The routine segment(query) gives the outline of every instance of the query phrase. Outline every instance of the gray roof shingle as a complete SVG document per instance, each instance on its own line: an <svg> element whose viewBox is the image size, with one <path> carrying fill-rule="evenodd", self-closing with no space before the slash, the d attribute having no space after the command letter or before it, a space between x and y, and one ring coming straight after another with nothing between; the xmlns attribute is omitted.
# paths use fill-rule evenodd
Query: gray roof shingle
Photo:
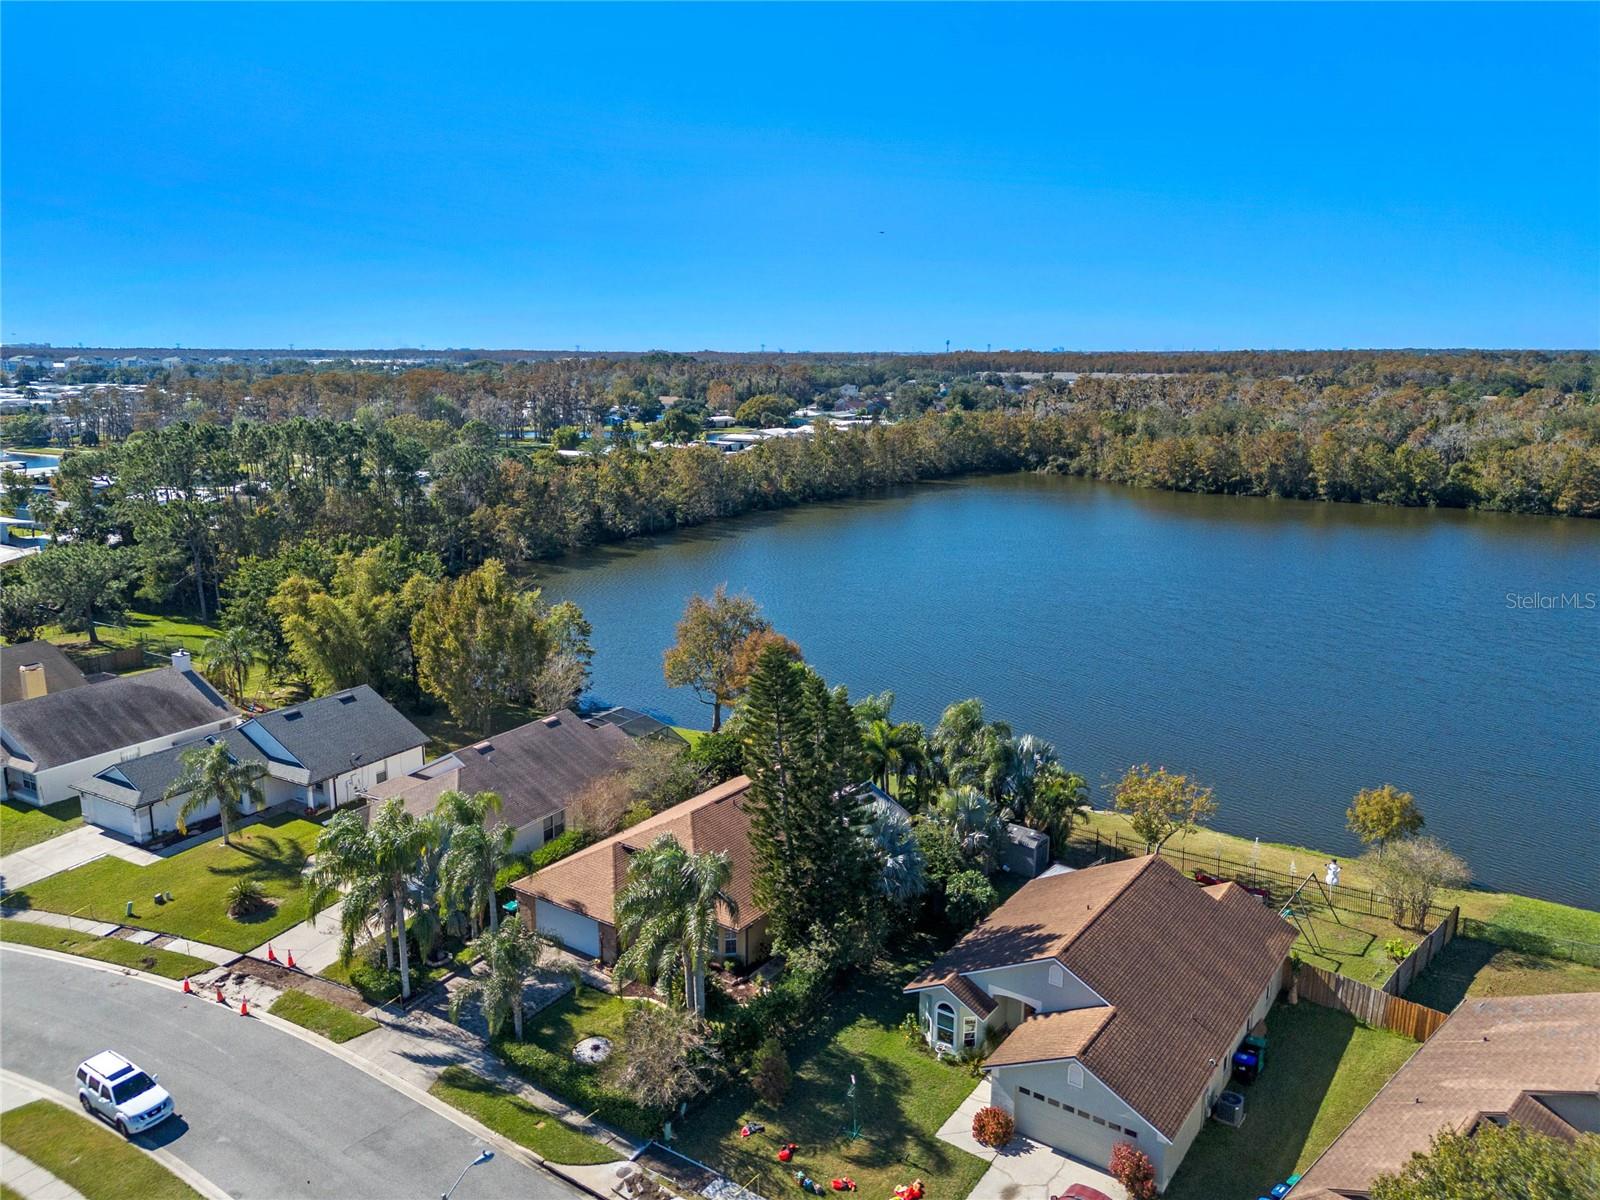
<svg viewBox="0 0 1600 1200"><path fill-rule="evenodd" d="M88 681L81 670L66 657L59 648L49 643L31 641L21 644L0 646L0 704L13 704L24 700L20 670L25 665L38 664L43 668L47 694L53 694L86 685Z"/></svg>
<svg viewBox="0 0 1600 1200"><path fill-rule="evenodd" d="M126 676L6 705L0 719L5 738L42 770L194 729L234 716L234 709L195 671L170 667Z"/></svg>
<svg viewBox="0 0 1600 1200"><path fill-rule="evenodd" d="M161 800L167 789L182 776L184 769L183 756L196 748L208 745L220 738L229 744L232 757L237 761L253 761L266 765L266 756L235 727L179 744L170 748L118 763L99 773L95 778L124 785L139 793L139 799L134 808L144 808ZM95 791L93 781L85 781L84 790Z"/></svg>
<svg viewBox="0 0 1600 1200"><path fill-rule="evenodd" d="M272 736L308 770L312 784L350 771L357 765L369 764L426 744L428 738L368 685L362 685L260 715L245 724L246 730L255 725Z"/></svg>
<svg viewBox="0 0 1600 1200"><path fill-rule="evenodd" d="M563 810L592 782L627 768L631 738L614 724L591 725L567 709L460 749L405 776L396 778L369 790L374 799L402 796L409 811L429 813L440 794L451 789L470 794L487 791L498 793L504 802L500 819L515 829Z"/></svg>

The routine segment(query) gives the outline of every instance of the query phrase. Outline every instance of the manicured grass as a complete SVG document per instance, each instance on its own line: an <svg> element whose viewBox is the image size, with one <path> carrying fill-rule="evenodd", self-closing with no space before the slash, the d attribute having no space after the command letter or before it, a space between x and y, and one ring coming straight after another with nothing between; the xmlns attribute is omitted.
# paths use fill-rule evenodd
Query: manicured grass
<svg viewBox="0 0 1600 1200"><path fill-rule="evenodd" d="M356 989L369 1005L378 1006L397 1000L401 994L401 978L398 967L391 970L384 965L381 945L369 943L357 950L348 968L336 961L320 972L321 977ZM424 964L413 943L408 967L413 996L448 975L455 966L455 959L433 967Z"/></svg>
<svg viewBox="0 0 1600 1200"><path fill-rule="evenodd" d="M103 648L131 646L145 641L157 646L179 645L192 651L199 651L220 630L217 622L202 622L183 615L171 615L131 609L125 612L122 622L113 625L97 624L96 633ZM59 627L49 627L44 634L45 639L58 644L66 644L92 652L100 647L89 646L85 632L64 630Z"/></svg>
<svg viewBox="0 0 1600 1200"><path fill-rule="evenodd" d="M1600 912L1506 893L1468 888L1442 892L1436 902L1441 907L1460 905L1464 931L1522 952L1525 960L1537 957L1559 961L1576 956L1579 960L1600 966ZM1253 840L1204 829L1168 843L1169 857L1181 849L1191 860L1190 866L1205 868L1205 857L1219 855L1235 863L1249 863L1256 848ZM1292 863L1302 879L1308 870L1319 870L1329 857L1327 852L1296 845L1261 842L1258 862L1263 869L1286 872ZM1104 838L1117 833L1126 841L1134 840L1127 819L1118 814L1096 810L1074 833L1070 848L1080 854L1093 853L1095 832ZM1385 929L1375 949L1360 957L1379 960L1383 939L1397 935L1415 943L1421 936L1417 931L1396 929L1382 916L1372 918ZM1368 889L1373 885L1358 860L1343 860L1343 885ZM1544 939L1563 939L1592 947L1556 945ZM1539 968L1527 981L1531 990L1537 991ZM1304 945L1297 945L1296 951L1320 965L1330 965L1305 954ZM1501 972L1509 977L1500 981L1502 986L1515 987L1510 972ZM1371 983L1358 967L1351 973ZM1472 927L1472 921L1486 922L1487 929Z"/></svg>
<svg viewBox="0 0 1600 1200"><path fill-rule="evenodd" d="M321 827L299 818L277 815L236 832L229 847L218 837L148 866L137 866L110 855L20 889L7 902L160 931L233 950L246 951L302 921L306 912L302 875L307 855L313 850ZM272 906L242 921L228 916L226 894L232 884L247 877L260 883ZM174 896L171 903L157 905L151 897L168 891ZM124 903L134 900L134 916L124 916Z"/></svg>
<svg viewBox="0 0 1600 1200"><path fill-rule="evenodd" d="M1466 998L1600 991L1600 968L1526 953L1471 936L1459 936L1436 957L1405 993L1405 998L1448 1013Z"/></svg>
<svg viewBox="0 0 1600 1200"><path fill-rule="evenodd" d="M707 731L700 730L679 726L670 726L674 731L684 738L690 748L694 747L700 739L706 736Z"/></svg>
<svg viewBox="0 0 1600 1200"><path fill-rule="evenodd" d="M629 1007L637 1003L582 985L524 1022L524 1039L518 1043L508 1028L492 1045L509 1067L533 1083L566 1098L576 1109L596 1115L600 1120L644 1139L660 1132L662 1114L650 1111L606 1087L599 1068L576 1062L570 1053L577 1042L592 1035L610 1038L617 1053L622 1053L622 1025Z"/></svg>
<svg viewBox="0 0 1600 1200"><path fill-rule="evenodd" d="M73 798L40 808L8 800L0 803L0 853L9 854L38 844L60 835L82 824L79 799Z"/></svg>
<svg viewBox="0 0 1600 1200"><path fill-rule="evenodd" d="M767 1196L786 1196L796 1187L787 1167L775 1161L776 1149L790 1140L803 1147L793 1164L821 1182L845 1174L857 1180L861 1196L889 1197L894 1187L921 1176L932 1200L961 1200L988 1168L985 1161L937 1139L936 1131L980 1082L964 1065L938 1062L919 1046L912 1046L898 1025L915 1007L899 990L915 970L910 959L898 965L860 972L850 985L829 1002L827 1023L788 1051L794 1081L786 1101L774 1111L761 1104L743 1082L726 1087L682 1123L680 1149ZM858 1079L858 1105L865 1136L854 1141L843 1135L853 1113L846 1091L851 1073ZM751 1120L765 1124L766 1130L748 1139L739 1137L740 1126Z"/></svg>
<svg viewBox="0 0 1600 1200"><path fill-rule="evenodd" d="M430 739L427 751L430 757L479 742L485 737L481 730L467 727L458 722L442 703L436 703L428 712L406 709L405 716ZM530 709L520 706L496 708L491 718L490 733L498 733L527 723L535 719L536 714Z"/></svg>
<svg viewBox="0 0 1600 1200"><path fill-rule="evenodd" d="M447 1068L429 1089L431 1094L471 1116L495 1131L554 1163L572 1165L591 1165L617 1161L621 1157L610 1149L476 1074L459 1067L452 1066Z"/></svg>
<svg viewBox="0 0 1600 1200"><path fill-rule="evenodd" d="M1195 1140L1166 1194L1167 1200L1246 1200L1263 1194L1294 1171L1303 1171L1346 1127L1420 1045L1399 1035L1362 1026L1345 1014L1303 1002L1295 1006L1279 1005L1269 1014L1266 1068L1255 1084L1244 1087L1246 1119L1238 1130L1208 1120Z"/></svg>
<svg viewBox="0 0 1600 1200"><path fill-rule="evenodd" d="M0 1200L24 1200L21 1194L5 1183L0 1183Z"/></svg>
<svg viewBox="0 0 1600 1200"><path fill-rule="evenodd" d="M319 1034L336 1043L346 1042L378 1027L377 1022L361 1014L351 1012L319 997L295 990L282 993L269 1008L268 1012Z"/></svg>
<svg viewBox="0 0 1600 1200"><path fill-rule="evenodd" d="M16 919L0 919L0 941L58 951L143 971L171 979L180 979L210 970L215 965L211 962L178 952L138 945L125 939L96 937L83 933Z"/></svg>
<svg viewBox="0 0 1600 1200"><path fill-rule="evenodd" d="M70 1185L89 1200L122 1200L126 1197L138 1197L142 1200L199 1200L199 1194L155 1160L95 1120L47 1100L38 1100L5 1113L0 1126L0 1141Z"/></svg>

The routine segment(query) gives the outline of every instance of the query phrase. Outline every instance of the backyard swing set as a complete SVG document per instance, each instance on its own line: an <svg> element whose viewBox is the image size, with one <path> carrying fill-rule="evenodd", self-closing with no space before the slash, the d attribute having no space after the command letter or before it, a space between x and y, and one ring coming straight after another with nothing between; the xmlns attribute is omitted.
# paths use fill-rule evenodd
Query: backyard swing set
<svg viewBox="0 0 1600 1200"><path fill-rule="evenodd" d="M1308 884L1315 884L1328 910L1339 925L1343 924L1328 888L1314 872L1308 872L1304 880L1299 883L1279 910L1281 917L1291 922L1308 945L1319 954L1328 953L1315 932L1315 924L1309 901L1301 897Z"/></svg>

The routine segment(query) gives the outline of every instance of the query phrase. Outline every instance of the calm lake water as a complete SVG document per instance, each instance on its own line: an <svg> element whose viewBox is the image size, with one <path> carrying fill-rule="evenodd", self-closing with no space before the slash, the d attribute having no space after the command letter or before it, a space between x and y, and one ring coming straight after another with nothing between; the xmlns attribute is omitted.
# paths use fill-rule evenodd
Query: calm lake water
<svg viewBox="0 0 1600 1200"><path fill-rule="evenodd" d="M687 596L723 582L752 594L826 678L858 695L893 688L896 718L933 722L951 700L979 695L992 716L1054 741L1064 762L1091 780L1097 806L1109 804L1109 785L1132 763L1164 764L1213 786L1221 808L1215 825L1232 833L1357 852L1343 813L1356 789L1386 781L1416 793L1431 830L1461 852L1484 884L1599 908L1600 896L1600 608L1559 608L1561 594L1600 593L1600 522L1163 493L1064 478L1012 475L924 485L890 497L765 514L568 559L540 569L547 597L575 599L595 625L594 701L632 705L682 724L709 726L709 711L689 691L666 688L659 665Z"/></svg>

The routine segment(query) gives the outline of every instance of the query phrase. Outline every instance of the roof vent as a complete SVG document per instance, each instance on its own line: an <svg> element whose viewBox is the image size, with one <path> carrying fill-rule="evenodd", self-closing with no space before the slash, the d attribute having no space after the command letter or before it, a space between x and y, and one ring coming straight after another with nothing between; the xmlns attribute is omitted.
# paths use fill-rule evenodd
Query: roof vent
<svg viewBox="0 0 1600 1200"><path fill-rule="evenodd" d="M290 722L298 720L303 716L303 712L296 710L284 714L283 718L286 722Z"/></svg>
<svg viewBox="0 0 1600 1200"><path fill-rule="evenodd" d="M342 705L348 705L356 702L356 697L353 695L343 695L338 698L338 702Z"/></svg>
<svg viewBox="0 0 1600 1200"><path fill-rule="evenodd" d="M485 755L493 751L494 747L491 741L486 740L471 747L481 755Z"/></svg>
<svg viewBox="0 0 1600 1200"><path fill-rule="evenodd" d="M557 727L560 723L560 719L559 714L553 714L542 719L540 723L547 727Z"/></svg>

